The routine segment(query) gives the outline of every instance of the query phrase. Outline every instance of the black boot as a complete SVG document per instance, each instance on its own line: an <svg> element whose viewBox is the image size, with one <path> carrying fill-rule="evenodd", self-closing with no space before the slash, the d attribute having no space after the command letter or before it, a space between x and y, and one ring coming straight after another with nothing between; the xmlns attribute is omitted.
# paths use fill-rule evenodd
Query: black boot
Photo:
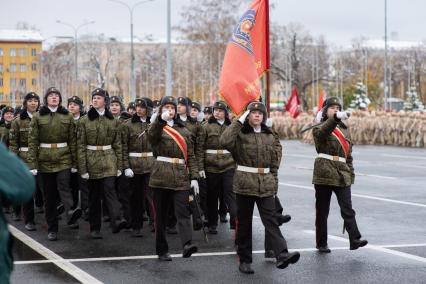
<svg viewBox="0 0 426 284"><path fill-rule="evenodd" d="M190 243L188 243L184 246L182 256L184 258L189 258L192 254L197 252L198 250L197 246L194 245Z"/></svg>
<svg viewBox="0 0 426 284"><path fill-rule="evenodd" d="M350 250L355 250L361 247L367 246L368 242L367 240L355 239L356 240L351 240L350 243Z"/></svg>
<svg viewBox="0 0 426 284"><path fill-rule="evenodd" d="M267 258L275 258L275 254L273 250L265 250L264 257Z"/></svg>
<svg viewBox="0 0 426 284"><path fill-rule="evenodd" d="M285 223L287 223L291 220L291 216L289 215L278 215L277 218L279 225L280 226Z"/></svg>
<svg viewBox="0 0 426 284"><path fill-rule="evenodd" d="M317 246L318 252L323 253L330 253L331 251L327 245L323 246Z"/></svg>
<svg viewBox="0 0 426 284"><path fill-rule="evenodd" d="M239 267L239 271L242 273L247 274L254 274L254 270L251 268L251 264L249 263L242 263L244 262L240 263Z"/></svg>
<svg viewBox="0 0 426 284"><path fill-rule="evenodd" d="M172 261L172 258L169 253L166 253L158 255L158 259L161 261Z"/></svg>
<svg viewBox="0 0 426 284"><path fill-rule="evenodd" d="M300 253L298 252L291 252L293 253L283 252L285 253L281 253L277 258L276 268L282 269L286 268L289 264L293 264L297 262L298 261L300 257Z"/></svg>

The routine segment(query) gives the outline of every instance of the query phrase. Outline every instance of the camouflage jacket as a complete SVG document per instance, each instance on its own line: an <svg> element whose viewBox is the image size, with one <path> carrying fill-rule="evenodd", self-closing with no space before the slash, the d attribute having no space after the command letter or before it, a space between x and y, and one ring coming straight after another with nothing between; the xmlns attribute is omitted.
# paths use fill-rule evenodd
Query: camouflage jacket
<svg viewBox="0 0 426 284"><path fill-rule="evenodd" d="M9 147L9 133L11 128L11 124L9 123L4 122L6 121L1 121L0 124L0 142L4 144L7 147Z"/></svg>
<svg viewBox="0 0 426 284"><path fill-rule="evenodd" d="M198 170L193 150L193 143L190 132L180 120L176 119L174 122L173 129L180 133L184 138L187 145L187 154L188 158L187 165L181 164L176 164L155 160L151 172L149 186L153 188L165 188L173 190L189 190L190 184L190 180L198 179ZM176 142L167 134L163 130L167 123L160 118L158 118L153 122L152 122L148 130L148 138L153 150L155 157L161 156L171 158L175 158L184 159L184 155Z"/></svg>
<svg viewBox="0 0 426 284"><path fill-rule="evenodd" d="M199 142L202 149L202 153L198 158L200 167L199 170L204 170L211 173L221 173L231 169L235 168L235 162L233 159L231 154L212 154L206 153L206 150L223 150L224 148L220 142L220 138L225 130L231 123L230 119L225 119L224 125L220 125L214 117L212 116L207 123L202 125L202 130Z"/></svg>
<svg viewBox="0 0 426 284"><path fill-rule="evenodd" d="M123 165L124 169L131 168L135 174L141 174L150 173L154 160L153 156L149 157L130 157L128 153L147 153L152 152L152 148L148 140L148 129L150 121L149 116L146 121L147 122L142 122L137 114L134 114L132 118L125 123L123 133Z"/></svg>
<svg viewBox="0 0 426 284"><path fill-rule="evenodd" d="M42 173L52 173L76 167L76 139L73 118L65 108L59 106L56 112L51 112L47 106L43 106L33 117L30 124L28 162L30 169L37 169ZM50 144L67 143L67 147L55 148L41 148L40 143Z"/></svg>
<svg viewBox="0 0 426 284"><path fill-rule="evenodd" d="M79 122L78 135L78 167L79 173L83 174L88 173L90 179L99 179L107 177L113 177L117 175L117 170L122 170L122 153L121 136L119 130L119 121L114 118L107 108L104 115L100 116L95 108L91 108L88 112L87 116L83 117ZM108 146L111 145L111 149L103 150L91 150L87 149L87 146Z"/></svg>
<svg viewBox="0 0 426 284"><path fill-rule="evenodd" d="M334 161L322 158L316 158L314 165L313 178L312 184L326 185L340 187L347 187L354 183L355 176L353 167L352 148L352 143L348 129L339 121L335 118L331 116L325 123L313 128L313 135L317 153L321 153L345 158L345 154L343 148L337 139L332 134L333 130L337 127L341 130L350 146L348 156L345 163L338 161Z"/></svg>
<svg viewBox="0 0 426 284"><path fill-rule="evenodd" d="M234 175L233 188L234 192L238 194L262 197L272 196L276 194L278 187L278 182L277 175L280 159L279 155L282 153L282 147L277 136L273 134L269 128L262 124L261 133L255 133L252 127L246 122L242 125L238 120L234 120L229 127L225 130L220 138L220 142L227 150L231 152L234 159L237 165L256 168L270 168L270 172L266 174L252 173L236 170Z"/></svg>
<svg viewBox="0 0 426 284"><path fill-rule="evenodd" d="M192 118L188 116L186 121L182 121L179 117L178 120L182 124L190 131L193 143L194 149L194 154L196 158L197 162L197 166L199 170L203 166L198 162L200 162L199 157L203 155L203 152L202 147L199 140L202 132L202 125L197 120Z"/></svg>
<svg viewBox="0 0 426 284"><path fill-rule="evenodd" d="M12 124L9 136L9 149L21 158L24 162L29 163L28 154L30 153L27 151L20 151L20 148L28 148L29 144L29 138L31 118L29 116L26 110L23 110L20 114L12 123Z"/></svg>

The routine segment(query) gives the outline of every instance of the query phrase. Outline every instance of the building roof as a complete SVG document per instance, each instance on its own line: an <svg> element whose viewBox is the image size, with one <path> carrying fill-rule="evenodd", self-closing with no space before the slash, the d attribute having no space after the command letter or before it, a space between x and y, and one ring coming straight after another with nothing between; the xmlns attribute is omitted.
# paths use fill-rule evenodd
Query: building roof
<svg viewBox="0 0 426 284"><path fill-rule="evenodd" d="M42 42L43 40L42 36L41 36L40 32L31 30L0 30L0 42Z"/></svg>

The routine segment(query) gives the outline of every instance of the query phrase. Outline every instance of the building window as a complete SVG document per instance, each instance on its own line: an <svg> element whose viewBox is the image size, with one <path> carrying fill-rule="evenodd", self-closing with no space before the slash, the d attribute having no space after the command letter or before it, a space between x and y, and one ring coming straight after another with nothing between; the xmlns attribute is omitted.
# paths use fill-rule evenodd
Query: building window
<svg viewBox="0 0 426 284"><path fill-rule="evenodd" d="M10 56L16 56L16 49L15 48L11 48L10 51Z"/></svg>
<svg viewBox="0 0 426 284"><path fill-rule="evenodd" d="M26 65L24 64L20 64L20 72L26 72Z"/></svg>
<svg viewBox="0 0 426 284"><path fill-rule="evenodd" d="M0 48L0 56L3 56L3 50L4 49Z"/></svg>
<svg viewBox="0 0 426 284"><path fill-rule="evenodd" d="M3 78L0 78L0 87L4 86L3 85Z"/></svg>
<svg viewBox="0 0 426 284"><path fill-rule="evenodd" d="M36 56L37 54L37 52L35 48L32 48L31 53L32 56Z"/></svg>
<svg viewBox="0 0 426 284"><path fill-rule="evenodd" d="M12 78L10 80L10 87L16 87L16 79Z"/></svg>
<svg viewBox="0 0 426 284"><path fill-rule="evenodd" d="M12 63L11 65L10 63L10 72L16 72L16 64Z"/></svg>
<svg viewBox="0 0 426 284"><path fill-rule="evenodd" d="M19 86L22 87L26 87L26 79L25 78L21 78L19 81Z"/></svg>
<svg viewBox="0 0 426 284"><path fill-rule="evenodd" d="M32 71L37 71L37 64L36 63L32 63L31 67Z"/></svg>
<svg viewBox="0 0 426 284"><path fill-rule="evenodd" d="M19 56L25 56L26 54L26 49L24 48L20 48L19 51Z"/></svg>
<svg viewBox="0 0 426 284"><path fill-rule="evenodd" d="M37 79L33 78L32 81L32 86L36 86L37 84Z"/></svg>

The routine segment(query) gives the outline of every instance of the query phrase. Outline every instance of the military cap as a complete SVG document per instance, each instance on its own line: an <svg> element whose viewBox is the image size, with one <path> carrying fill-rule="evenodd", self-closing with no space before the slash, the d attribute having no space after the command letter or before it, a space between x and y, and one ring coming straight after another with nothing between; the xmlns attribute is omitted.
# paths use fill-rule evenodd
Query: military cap
<svg viewBox="0 0 426 284"><path fill-rule="evenodd" d="M261 111L263 114L263 122L266 122L267 116L267 110L265 105L261 102L255 101L256 102L252 102L247 106L247 110L252 111Z"/></svg>
<svg viewBox="0 0 426 284"><path fill-rule="evenodd" d="M200 113L201 109L201 104L197 102L192 102L191 105L191 107L197 109Z"/></svg>
<svg viewBox="0 0 426 284"><path fill-rule="evenodd" d="M214 109L210 106L206 106L203 111L205 113L212 114L213 110Z"/></svg>

